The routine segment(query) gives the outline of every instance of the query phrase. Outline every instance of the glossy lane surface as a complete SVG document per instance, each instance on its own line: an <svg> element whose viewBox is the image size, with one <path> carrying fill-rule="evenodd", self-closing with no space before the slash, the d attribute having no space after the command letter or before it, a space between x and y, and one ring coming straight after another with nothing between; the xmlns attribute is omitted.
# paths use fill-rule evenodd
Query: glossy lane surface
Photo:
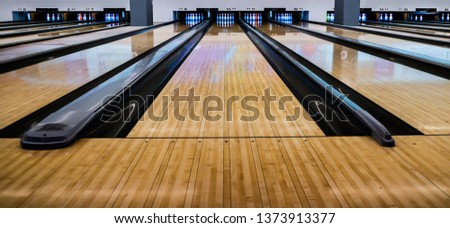
<svg viewBox="0 0 450 228"><path fill-rule="evenodd" d="M295 30L278 26L273 24L264 24L261 30L332 75L355 90L408 123L425 134L450 134L450 128L450 95L450 80L445 79L395 63L352 49L307 35Z"/></svg>
<svg viewBox="0 0 450 228"><path fill-rule="evenodd" d="M126 38L51 60L47 61L0 75L0 104L2 107L2 111L0 115L0 129L12 123L68 93L124 63L139 54L161 43L187 29L185 25L177 23L159 28L145 33Z"/></svg>

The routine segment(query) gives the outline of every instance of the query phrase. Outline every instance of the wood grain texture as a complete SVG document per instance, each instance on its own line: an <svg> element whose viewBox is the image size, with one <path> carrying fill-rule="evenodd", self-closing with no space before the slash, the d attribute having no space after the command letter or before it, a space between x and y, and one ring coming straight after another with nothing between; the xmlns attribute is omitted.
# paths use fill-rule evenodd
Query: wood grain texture
<svg viewBox="0 0 450 228"><path fill-rule="evenodd" d="M450 80L445 79L402 65L353 49L304 34L299 31L277 26L263 25L262 30L281 43L330 74L345 84L390 112L425 134L450 134L450 103Z"/></svg>
<svg viewBox="0 0 450 228"><path fill-rule="evenodd" d="M445 47L418 42L378 35L362 32L349 30L330 26L326 26L314 24L304 22L301 24L313 30L323 32L327 32L336 35L349 38L368 42L373 43L384 46L401 50L409 51L415 53L439 59L446 61L450 61L450 49ZM415 36L421 36L419 35L412 35Z"/></svg>
<svg viewBox="0 0 450 228"><path fill-rule="evenodd" d="M14 46L6 48L2 48L0 54L0 61L5 61L19 57L30 55L45 51L49 51L66 46L71 45L78 44L101 39L105 37L122 34L144 28L140 26L131 26L115 28L102 31L95 32L95 30L107 28L107 24L100 25L92 26L87 27L50 32L9 38L0 38L0 44L5 44L14 43L22 41L31 41L35 40L36 42ZM58 38L59 36L70 34L75 34L88 31L93 31L92 33L70 36L68 37ZM49 37L56 38L58 39L54 39L43 41L38 41L40 39Z"/></svg>
<svg viewBox="0 0 450 228"><path fill-rule="evenodd" d="M397 153L395 148L383 148L378 146L372 139L363 137L357 137L341 138L338 137L334 138L310 139L308 141L314 151L322 161L327 171L332 177L334 181L345 198L350 207L450 207L450 198L429 179L424 173L420 172L420 168L414 167ZM397 147L407 151L415 149L409 145L405 144L400 139ZM433 143L426 137L415 137L413 141L418 141L429 145ZM446 168L441 175L448 177L450 173L450 169L447 162Z"/></svg>
<svg viewBox="0 0 450 228"><path fill-rule="evenodd" d="M0 115L0 130L5 127L24 117L93 80L124 63L139 54L155 46L176 35L188 27L180 25L168 25L151 31L102 45L36 64L0 75L0 105L2 108Z"/></svg>
<svg viewBox="0 0 450 228"><path fill-rule="evenodd" d="M322 208L353 207L361 208L412 207L430 208L450 206L449 188L450 173L448 153L449 136L398 136L396 148L380 148L370 137L339 137L296 139L289 138L273 139L94 139L83 140L68 148L55 151L25 151L20 148L16 139L0 139L0 207L205 207L209 208L216 207L256 208L261 207L318 207Z"/></svg>
<svg viewBox="0 0 450 228"><path fill-rule="evenodd" d="M198 128L204 137L219 137L288 136L324 136L323 132L304 111L300 103L245 34L239 27L233 27L228 31L213 26L174 75L138 123L127 137L159 137L165 138L173 136L173 130L181 127L178 137L196 137ZM181 101L179 105L172 101L176 89L179 89L179 94L185 96L189 95L189 90L193 88L194 94L198 97L193 106ZM270 94L275 99L268 107L263 100L266 89L270 89ZM254 112L242 106L243 101L257 109L258 117L250 120L245 118L254 116ZM212 122L223 130L204 133L209 129L205 127L207 122ZM278 102L285 96L290 96L291 100L287 101L284 109L279 109ZM294 121L286 121L287 117L294 114L294 110L302 115ZM205 103L212 107L219 106L221 110L206 113ZM205 114L212 116L219 115L219 120L209 120ZM175 118L175 113L179 113L186 118L182 120ZM189 114L195 114L199 119L194 121ZM171 99L168 105L164 105L164 98ZM269 119L269 113L273 115L274 119ZM217 100L218 98L222 103L218 105ZM156 119L150 116L161 116ZM255 124L259 127L251 127Z"/></svg>

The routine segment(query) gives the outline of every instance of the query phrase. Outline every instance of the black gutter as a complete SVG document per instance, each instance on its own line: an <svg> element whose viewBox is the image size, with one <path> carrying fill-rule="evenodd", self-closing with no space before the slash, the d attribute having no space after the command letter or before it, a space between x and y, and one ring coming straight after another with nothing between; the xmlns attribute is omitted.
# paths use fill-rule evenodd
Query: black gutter
<svg viewBox="0 0 450 228"><path fill-rule="evenodd" d="M364 41L357 40L323 32L315 31L301 27L277 22L272 22L274 23L301 31L306 34L351 48L365 52L385 59L391 61L405 65L443 78L450 79L450 62L408 51L393 48Z"/></svg>
<svg viewBox="0 0 450 228"><path fill-rule="evenodd" d="M84 23L81 21L68 21L66 22L45 22L29 24L19 25L6 26L2 26L0 27L0 31L11 30L21 29L39 27L58 25L71 24Z"/></svg>
<svg viewBox="0 0 450 228"><path fill-rule="evenodd" d="M21 137L23 133L27 131L33 126L52 113L56 110L58 110L62 108L69 103L72 102L84 94L93 89L134 64L144 58L145 56L154 51L154 49L163 46L174 39L179 35L171 38L154 47L154 48L148 50L135 57L115 68L98 77L84 85L73 91L63 96L58 99L26 116L19 120L0 130L0 138L16 138ZM180 35L188 31L188 29L179 34Z"/></svg>
<svg viewBox="0 0 450 228"><path fill-rule="evenodd" d="M42 52L32 54L0 62L0 73L4 73L21 68L34 64L53 59L76 52L93 47L125 38L146 32L150 30L154 29L171 24L178 21L168 22L159 24L133 31L103 38L82 43L69 45Z"/></svg>
<svg viewBox="0 0 450 228"><path fill-rule="evenodd" d="M430 27L422 26L418 26L403 24L394 23L384 22L374 22L366 21L359 24L374 24L378 25L395 26L409 28L419 29L423 29L435 31L446 32L450 32L450 27L449 29Z"/></svg>
<svg viewBox="0 0 450 228"><path fill-rule="evenodd" d="M117 22L97 22L93 23L89 22L80 22L79 24L68 26L60 27L56 27L38 30L34 30L19 32L15 32L3 34L0 34L0 39L3 38L15 37L29 35L42 33L51 32L69 29L81 28L91 26L99 25L104 24L115 23Z"/></svg>
<svg viewBox="0 0 450 228"><path fill-rule="evenodd" d="M95 88L59 110L50 115L24 134L21 140L21 144L24 149L55 149L68 146L80 137L93 136L110 137L120 137L130 130L146 110L141 107L147 107L147 100L140 98L146 98L157 95L162 89L170 78L201 39L211 25L210 21L206 21L184 32L165 44L154 49L138 62L113 77L109 80ZM125 115L129 118L115 121L104 120L104 116L110 116L113 109L119 107L117 114L121 116ZM126 104L122 109L117 105Z"/></svg>
<svg viewBox="0 0 450 228"><path fill-rule="evenodd" d="M439 40L435 40L417 37L398 34L388 33L380 31L376 31L353 26L348 26L331 23L311 21L303 21L308 23L334 27L344 29L350 30L367 33L389 37L401 39L408 40L416 42L420 42L434 45L446 47L450 47L450 40L449 41ZM450 39L450 36L445 36L433 34L427 34L418 32L408 31L404 31L393 29L385 28L381 28L369 26L366 26L372 28L390 30L400 32L405 32L422 35L439 37L442 38L448 38Z"/></svg>
<svg viewBox="0 0 450 228"><path fill-rule="evenodd" d="M150 106L172 77L201 40L211 26L211 22L207 21L198 27L196 33L192 34L190 38L168 54L168 55L156 63L148 67L142 67L146 69L138 79L131 83L122 91L103 105L103 108L97 115L90 125L83 130L80 135L81 137L96 138L125 138L138 122ZM111 120L120 117L119 121ZM120 107L123 109L116 109Z"/></svg>
<svg viewBox="0 0 450 228"><path fill-rule="evenodd" d="M317 123L327 135L351 136L360 135L371 135L381 146L394 146L395 143L391 136L390 130L397 134L421 134L421 133L403 121L344 84L326 72L281 44L267 35L245 23L241 22L244 29L251 40L277 72L311 116L314 120L320 119ZM349 117L342 119L328 118L334 114L339 117ZM339 104L327 103L327 101L338 101ZM320 99L316 100L318 96ZM388 126L389 130L385 127Z"/></svg>
<svg viewBox="0 0 450 228"><path fill-rule="evenodd" d="M27 40L21 41L8 43L4 44L0 44L0 49L5 48L21 45L26 44L32 43L45 41L50 40L67 37L78 35L86 34L96 32L112 29L127 26L129 26L129 23L125 23L112 27L106 27L98 29L89 30L87 31L77 32L69 34L56 36L47 37L39 38L41 39Z"/></svg>

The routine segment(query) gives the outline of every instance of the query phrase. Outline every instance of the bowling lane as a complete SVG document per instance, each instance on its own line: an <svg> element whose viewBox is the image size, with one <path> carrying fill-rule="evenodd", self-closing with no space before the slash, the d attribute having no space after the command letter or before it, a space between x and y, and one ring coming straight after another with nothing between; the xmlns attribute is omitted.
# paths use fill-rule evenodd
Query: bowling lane
<svg viewBox="0 0 450 228"><path fill-rule="evenodd" d="M177 138L190 137L196 138L200 137L241 137L324 136L323 132L303 109L301 105L276 73L239 26L220 27L224 25L214 25L212 27L167 84L148 110L127 137ZM176 103L177 99L166 100L178 93L181 97L189 94L190 89L193 89L191 94L198 96L190 106L185 102ZM269 107L264 105L262 97L265 91L269 91L276 98ZM293 99L287 102L284 110L279 109L278 103L283 95ZM292 121L286 121L286 117L296 113L300 115ZM256 108L255 109L243 108L241 101ZM270 113L275 117L270 120ZM208 119L208 115L215 117ZM256 117L248 119L243 117ZM210 105L205 107L205 102ZM207 107L215 107L208 110Z"/></svg>
<svg viewBox="0 0 450 228"><path fill-rule="evenodd" d="M430 39L432 37L427 37L426 34L435 35L446 36L449 40L450 38L450 31L448 32L437 31L422 29L409 28L396 26L384 25L365 25L361 28L372 30L380 31L389 31L394 32L391 30L385 30L381 28L393 29L397 31L396 32L404 34L411 34L406 32L419 32L424 34L426 35L422 35L414 34L414 36L422 37ZM447 40L446 38L442 38L442 40Z"/></svg>
<svg viewBox="0 0 450 228"><path fill-rule="evenodd" d="M359 40L374 43L385 46L399 49L416 53L443 60L450 61L450 49L444 47L428 44L400 39L366 33L343 29L330 26L326 26L315 24L303 22L300 25L315 31L326 32L336 35Z"/></svg>
<svg viewBox="0 0 450 228"><path fill-rule="evenodd" d="M9 34L13 34L25 32L34 31L39 31L48 29L52 29L70 27L80 25L93 24L90 22L76 22L72 23L57 24L51 25L45 25L36 27L26 28L16 28L12 27L11 29L0 31L0 35Z"/></svg>
<svg viewBox="0 0 450 228"><path fill-rule="evenodd" d="M119 27L114 29L101 31L87 34L83 34L44 41L25 44L9 47L1 49L0 56L0 61L5 61L14 59L20 57L34 54L46 51L49 51L60 48L65 46L83 43L96 40L100 40L106 37L117 35L137 30L144 28L143 26L129 26L125 27Z"/></svg>
<svg viewBox="0 0 450 228"><path fill-rule="evenodd" d="M434 29L445 30L449 32L450 32L450 28L449 27L445 27L437 25L427 25L415 24L397 23L391 22L387 22L383 24L385 25L398 26L410 28L421 29L426 29L430 30ZM382 23L370 23L370 25L380 25L384 23Z"/></svg>
<svg viewBox="0 0 450 228"><path fill-rule="evenodd" d="M46 32L42 33L23 36L16 37L2 38L0 40L0 45L4 45L7 44L20 42L25 41L36 41L47 38L51 38L68 35L71 34L76 34L82 32L94 31L106 28L116 27L120 25L124 25L126 23L113 23L109 24L104 24L85 27L79 28L74 28L65 30L61 30L50 32Z"/></svg>
<svg viewBox="0 0 450 228"><path fill-rule="evenodd" d="M169 25L137 35L78 52L6 73L0 75L0 106L2 110L0 114L0 130L5 127L37 110L85 84L122 64L145 51L161 43L187 29L186 25L179 23Z"/></svg>
<svg viewBox="0 0 450 228"><path fill-rule="evenodd" d="M313 37L292 29L281 27L274 24L264 24L260 29L275 39L329 73L344 83L408 123L425 134L450 134L450 105L450 81L427 73L373 56L366 53Z"/></svg>

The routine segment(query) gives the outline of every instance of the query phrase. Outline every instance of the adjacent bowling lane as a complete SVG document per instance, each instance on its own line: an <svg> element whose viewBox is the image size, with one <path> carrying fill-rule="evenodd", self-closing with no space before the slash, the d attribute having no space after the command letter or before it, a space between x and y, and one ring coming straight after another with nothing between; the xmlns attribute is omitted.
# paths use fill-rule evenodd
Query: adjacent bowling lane
<svg viewBox="0 0 450 228"><path fill-rule="evenodd" d="M450 61L450 49L444 47L428 44L400 39L360 32L338 28L334 27L315 24L305 22L301 22L299 26L303 26L312 30L331 33L336 35L359 40L373 43L393 48L399 49L416 53L436 58L443 60Z"/></svg>
<svg viewBox="0 0 450 228"><path fill-rule="evenodd" d="M0 114L0 130L12 123L28 115L34 111L50 103L85 84L122 64L145 51L161 43L187 29L188 27L179 23L169 25L137 35L78 52L30 66L6 73L0 75L0 106L3 110Z"/></svg>
<svg viewBox="0 0 450 228"><path fill-rule="evenodd" d="M127 137L159 137L166 138L189 137L242 137L323 136L323 132L303 109L299 102L238 25L216 24L209 31L174 75L148 110ZM190 91L193 96L197 96L189 106L186 101L177 103L178 99L173 97L189 96ZM265 91L275 98L271 103L270 107L263 102ZM292 99L287 101L284 108L280 109L278 103L283 96ZM296 112L299 116L291 121L286 121L287 116L295 116ZM255 108L244 107L248 105Z"/></svg>
<svg viewBox="0 0 450 228"><path fill-rule="evenodd" d="M415 36L427 38L432 38L428 36L425 35L427 34L431 35L435 35L446 36L449 40L450 38L450 31L448 32L438 31L423 29L409 28L397 26L385 25L378 25L372 24L374 25L364 25L363 28L366 29L380 31L380 29L382 29L381 31L387 32L388 31L397 32L403 34L411 34L407 32L416 32L423 33L424 35L413 34ZM395 31L389 30L384 30L383 28L396 30ZM442 40L447 40L446 38L442 38Z"/></svg>
<svg viewBox="0 0 450 228"><path fill-rule="evenodd" d="M41 26L26 28L20 28L11 27L11 29L5 30L0 31L0 35L11 34L17 34L25 32L38 31L50 29L55 29L60 28L71 27L75 26L80 25L92 24L92 22L75 22L73 23L65 23L49 25L45 25L45 24Z"/></svg>
<svg viewBox="0 0 450 228"><path fill-rule="evenodd" d="M392 22L388 22L386 23L368 23L371 25L384 25L399 26L409 28L422 29L426 29L430 30L434 29L445 30L449 32L450 32L450 28L445 26L433 25L425 25L417 23L417 24L398 23Z"/></svg>
<svg viewBox="0 0 450 228"><path fill-rule="evenodd" d="M94 31L103 29L107 28L111 28L126 24L127 23L112 23L110 24L103 24L85 27L68 29L64 30L60 30L51 32L47 32L22 36L5 38L0 38L0 45L12 44L25 41L29 42L32 41L38 41L42 39L49 38L53 38L84 32Z"/></svg>
<svg viewBox="0 0 450 228"><path fill-rule="evenodd" d="M445 79L362 52L310 36L295 30L267 23L263 25L260 29L289 48L321 68L352 88L408 123L425 134L450 134L450 129L450 95L450 80Z"/></svg>
<svg viewBox="0 0 450 228"><path fill-rule="evenodd" d="M83 43L96 40L100 40L106 37L122 34L138 30L144 28L143 26L128 26L126 27L120 27L113 29L109 30L105 30L97 32L72 36L49 40L43 41L24 44L5 48L2 48L0 54L0 61L6 61L25 56L47 51L51 51L65 46Z"/></svg>

